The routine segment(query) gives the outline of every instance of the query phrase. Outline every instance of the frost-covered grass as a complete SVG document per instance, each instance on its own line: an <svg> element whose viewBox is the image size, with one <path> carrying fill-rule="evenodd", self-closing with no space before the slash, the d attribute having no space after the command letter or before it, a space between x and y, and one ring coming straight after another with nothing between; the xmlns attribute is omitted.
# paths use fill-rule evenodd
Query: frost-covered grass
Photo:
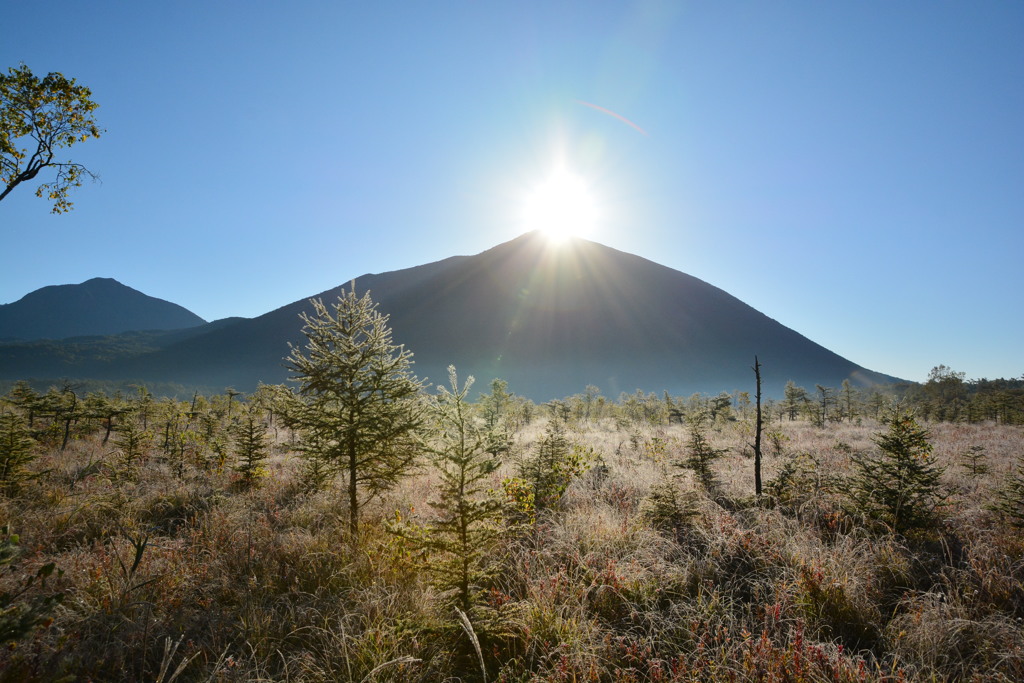
<svg viewBox="0 0 1024 683"><path fill-rule="evenodd" d="M125 474L101 433L81 436L63 453L45 446L30 467L34 476L0 497L0 523L20 535L20 553L0 578L0 588L18 605L59 591L65 597L29 635L0 653L0 680L137 680L265 681L472 681L557 681L749 681L1024 680L1024 541L1020 530L986 508L1024 453L1024 429L1012 426L948 424L928 425L949 498L935 529L910 539L865 528L845 503L844 483L853 454L871 452L880 425L869 421L818 429L805 422L775 422L766 428L764 475L768 483L789 463L799 473L781 499L754 500L750 425L740 421L713 425L706 431L713 446L727 451L714 465L718 486L709 492L676 463L683 458L689 428L604 419L570 425L569 437L591 453L589 470L574 480L557 506L538 512L534 525L512 526L488 558L496 570L465 625L430 586L418 555L385 529L388 519L429 521L436 476L425 466L366 508L362 536L356 545L347 539L347 509L340 488L313 492L304 488L286 430L280 430L267 477L257 487L243 488L236 473L190 461L181 476L152 448L133 477ZM513 434L513 449L492 479L496 492L545 433L541 419ZM970 446L984 447L989 472L972 478L959 461ZM652 502L651 491L675 490L687 508L674 518ZM50 561L60 570L23 591L26 579Z"/></svg>

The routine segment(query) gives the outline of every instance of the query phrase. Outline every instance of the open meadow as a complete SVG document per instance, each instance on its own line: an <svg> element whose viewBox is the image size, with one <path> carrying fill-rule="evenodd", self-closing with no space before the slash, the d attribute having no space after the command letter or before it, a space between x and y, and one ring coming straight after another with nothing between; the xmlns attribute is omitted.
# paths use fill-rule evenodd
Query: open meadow
<svg viewBox="0 0 1024 683"><path fill-rule="evenodd" d="M763 494L754 496L752 409L693 397L672 415L660 398L572 399L540 407L504 394L499 411L489 393L474 404L450 402L464 410L462 435L480 436L481 449L462 451L471 467L458 468L435 401L426 405L425 428L401 477L360 500L361 525L353 536L344 473L311 456L264 391L246 398L231 394L185 401L109 398L119 409L87 411L83 399L72 420L59 411L30 410L12 391L3 410L2 591L0 680L187 681L919 681L946 680L1011 681L1024 679L1024 470L1024 427L1004 424L906 422L926 429L926 446L901 433L912 457L938 478L927 491L904 486L881 470L897 423L851 414L820 426L770 410L763 434ZM898 492L905 507L887 515L881 490ZM452 489L452 472L462 472L462 489Z"/></svg>

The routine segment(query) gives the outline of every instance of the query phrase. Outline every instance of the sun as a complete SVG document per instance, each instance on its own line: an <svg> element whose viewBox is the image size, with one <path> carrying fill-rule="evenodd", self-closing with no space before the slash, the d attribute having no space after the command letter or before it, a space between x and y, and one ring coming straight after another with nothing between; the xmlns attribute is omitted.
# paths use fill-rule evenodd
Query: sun
<svg viewBox="0 0 1024 683"><path fill-rule="evenodd" d="M546 235L551 242L560 243L573 236L584 236L592 232L599 217L598 205L588 185L582 178L563 167L557 167L527 194L523 207L523 219L527 230L539 230Z"/></svg>

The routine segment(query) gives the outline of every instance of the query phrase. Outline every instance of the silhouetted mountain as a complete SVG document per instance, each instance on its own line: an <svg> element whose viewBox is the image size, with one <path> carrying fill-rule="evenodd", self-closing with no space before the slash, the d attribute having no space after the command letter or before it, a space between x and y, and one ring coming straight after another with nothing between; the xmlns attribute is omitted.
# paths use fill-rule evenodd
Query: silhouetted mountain
<svg viewBox="0 0 1024 683"><path fill-rule="evenodd" d="M896 380L856 365L773 320L721 290L691 276L581 238L553 248L543 237L531 233L474 256L458 256L418 267L356 278L357 293L369 291L384 313L389 314L395 340L413 351L417 375L444 382L448 364L455 364L461 376L476 375L481 392L495 376L509 380L511 390L538 400L578 393L591 383L613 397L621 391L668 391L675 395L752 388L754 354L761 359L766 393L779 395L787 379L808 387L820 384L837 387L845 378L862 385ZM304 299L255 318L202 328L172 343L151 343L145 352L86 358L51 375L134 380L253 389L259 381L276 384L288 378L282 362L290 343L303 343L299 313L311 309ZM14 378L9 355L11 348L0 347L0 378ZM328 302L348 288L348 284L316 295Z"/></svg>
<svg viewBox="0 0 1024 683"><path fill-rule="evenodd" d="M109 278L95 278L77 285L60 285L44 287L28 294L14 303L0 305L0 340L62 339L92 335L110 335L139 330L172 330L203 325L206 321L179 305L146 295Z"/></svg>

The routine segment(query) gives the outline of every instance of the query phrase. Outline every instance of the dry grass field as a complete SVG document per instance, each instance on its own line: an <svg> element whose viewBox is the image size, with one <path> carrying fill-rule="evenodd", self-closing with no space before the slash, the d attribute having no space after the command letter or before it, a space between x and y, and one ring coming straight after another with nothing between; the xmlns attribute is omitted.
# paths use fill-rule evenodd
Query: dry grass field
<svg viewBox="0 0 1024 683"><path fill-rule="evenodd" d="M216 441L217 424L176 452L161 447L159 410L149 420L150 439L130 463L117 432L104 444L103 420L80 420L61 453L60 425L36 417L32 460L6 484L0 500L0 525L5 526L0 583L6 645L0 656L0 679L7 681L875 681L1024 681L1024 538L1013 514L990 509L1021 475L1024 427L991 424L928 424L932 464L941 468L942 503L930 528L898 535L858 515L848 492L853 458L879 452L875 440L887 427L868 419L817 428L806 421L774 421L765 428L763 500L753 496L752 419L722 419L705 427L708 443L724 452L713 463L710 487L684 467L692 427L631 418L610 402L599 419L569 419L565 434L576 460L557 499L544 506L511 505L508 484L545 439L549 411L539 408L509 427L511 445L486 483L506 505L495 542L479 550L487 578L474 589L474 607L461 617L429 568L433 558L394 529L432 522L439 474L425 463L365 507L359 540L349 538L347 501L338 482L318 490L307 486L287 428L267 425L273 451L256 485L245 485L229 441ZM964 458L973 446L982 459L972 465Z"/></svg>

